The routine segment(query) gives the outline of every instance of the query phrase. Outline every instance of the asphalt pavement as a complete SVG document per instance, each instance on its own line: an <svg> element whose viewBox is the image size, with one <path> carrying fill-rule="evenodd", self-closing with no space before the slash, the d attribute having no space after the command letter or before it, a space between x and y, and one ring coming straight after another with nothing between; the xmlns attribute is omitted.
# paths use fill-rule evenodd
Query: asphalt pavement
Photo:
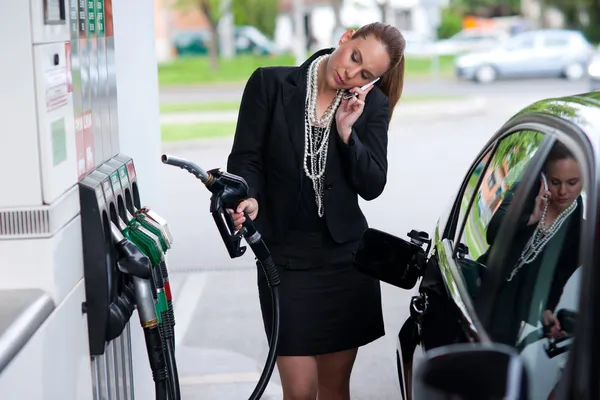
<svg viewBox="0 0 600 400"><path fill-rule="evenodd" d="M168 208L163 213L169 222L176 242L168 254L175 298L177 353L183 398L189 400L248 398L260 374L268 349L262 326L256 287L256 269L250 252L237 260L229 258L209 212L209 194L196 178L181 169L165 167L157 179L163 187ZM530 83L528 87L514 83L509 84L496 95L488 95L484 105L476 109L463 109L455 113L444 112L443 107L430 107L427 114L408 116L397 113L390 127L389 144L389 171L387 188L379 199L361 204L371 226L405 238L410 229L426 230L431 236L439 214L448 206L473 159L490 136L514 113L535 100L580 92L583 86L558 80L542 84ZM351 381L352 400L396 399L399 395L394 354L397 333L408 313L408 303L413 293L383 284L382 289L386 336L360 350ZM205 169L225 166L232 138L166 144L163 151L195 161ZM263 399L282 399L280 382L276 371ZM436 88L431 83L420 87Z"/></svg>
<svg viewBox="0 0 600 400"><path fill-rule="evenodd" d="M483 84L461 81L451 78L433 80L423 79L409 79L405 80L404 94L408 96L446 96L450 95L471 96L482 96L499 97L534 94L538 96L546 97L587 92L589 87L588 81L584 79L573 82L562 79L528 79L499 81L488 84ZM243 83L232 84L203 85L184 87L164 87L160 89L160 101L165 103L186 102L219 101L240 100L244 87Z"/></svg>

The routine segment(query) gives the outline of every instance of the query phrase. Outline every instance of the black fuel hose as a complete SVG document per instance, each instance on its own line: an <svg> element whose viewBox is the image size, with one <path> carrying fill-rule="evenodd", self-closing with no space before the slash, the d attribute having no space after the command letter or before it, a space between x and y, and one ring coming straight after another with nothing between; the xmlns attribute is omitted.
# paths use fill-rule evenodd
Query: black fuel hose
<svg viewBox="0 0 600 400"><path fill-rule="evenodd" d="M271 294L273 316L271 334L269 340L269 350L265 365L256 386L249 399L254 400L260 399L268 384L276 364L277 353L280 331L280 306L279 287L280 281L278 272L267 247L250 217L246 214L242 229L237 233L243 236L255 255L266 277ZM214 170L207 172L194 163L180 158L164 154L161 158L162 163L185 169L203 182L209 191L213 192L213 197L227 197L234 198L237 191L239 194L239 186L247 185L240 177ZM220 228L220 234L225 234ZM220 220L215 217L215 221ZM244 253L239 251L239 255Z"/></svg>

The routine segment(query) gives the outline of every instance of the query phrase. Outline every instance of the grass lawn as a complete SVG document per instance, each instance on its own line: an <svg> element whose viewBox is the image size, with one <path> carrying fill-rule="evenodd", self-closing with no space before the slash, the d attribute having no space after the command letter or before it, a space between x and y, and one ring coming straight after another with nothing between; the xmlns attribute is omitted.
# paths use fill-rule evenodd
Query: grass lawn
<svg viewBox="0 0 600 400"><path fill-rule="evenodd" d="M223 111L236 111L239 109L240 101L218 101L212 102L204 101L202 102L166 103L160 104L160 112L164 114L169 113L187 113L200 112Z"/></svg>
<svg viewBox="0 0 600 400"><path fill-rule="evenodd" d="M235 133L236 122L232 121L225 122L208 122L193 124L166 124L161 126L161 134L163 142L171 142L185 140L212 138L231 136Z"/></svg>
<svg viewBox="0 0 600 400"><path fill-rule="evenodd" d="M236 111L239 109L240 101L215 101L213 102L203 101L201 102L167 103L160 104L160 112L164 114L173 113L187 113L200 112L223 111ZM451 100L456 100L462 98L462 96L449 94L443 95L407 95L402 97L400 104L409 103L430 101Z"/></svg>
<svg viewBox="0 0 600 400"><path fill-rule="evenodd" d="M218 71L211 71L208 56L192 56L180 57L171 62L159 65L158 70L159 82L160 86L205 84L244 83L255 69L262 66L285 65L295 65L295 58L291 55L268 56L240 55L230 60L221 59ZM412 58L406 58L405 73L406 77L428 77L431 72L431 58ZM448 76L452 74L453 56L442 56L439 60L439 71L442 76Z"/></svg>

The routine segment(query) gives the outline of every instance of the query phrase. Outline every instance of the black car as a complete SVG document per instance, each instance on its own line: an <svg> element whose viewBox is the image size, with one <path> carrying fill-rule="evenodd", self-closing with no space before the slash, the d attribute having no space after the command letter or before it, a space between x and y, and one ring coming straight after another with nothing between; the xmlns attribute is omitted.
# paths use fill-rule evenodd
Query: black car
<svg viewBox="0 0 600 400"><path fill-rule="evenodd" d="M480 152L468 171L455 199L432 232L411 231L407 241L370 227L364 234L354 260L356 268L383 281L407 290L414 289L418 282L418 292L409 305L410 315L398 333L397 364L401 398L421 400L444 399L600 399L600 291L595 290L600 281L600 216L599 212L600 174L600 92L573 96L540 101L522 110L501 127Z"/></svg>

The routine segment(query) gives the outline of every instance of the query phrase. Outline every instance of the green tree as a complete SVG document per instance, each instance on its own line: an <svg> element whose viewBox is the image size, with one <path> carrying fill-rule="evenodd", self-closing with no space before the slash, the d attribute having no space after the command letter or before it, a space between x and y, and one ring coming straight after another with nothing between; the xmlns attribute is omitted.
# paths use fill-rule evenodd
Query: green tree
<svg viewBox="0 0 600 400"><path fill-rule="evenodd" d="M494 155L492 165L493 163L494 168L500 168L506 162L506 166L509 171L516 165L530 158L530 154L538 148L544 137L541 133L533 131L522 131L520 132L511 134L499 142L498 147Z"/></svg>
<svg viewBox="0 0 600 400"><path fill-rule="evenodd" d="M441 15L441 20L438 29L437 35L439 39L446 39L452 36L462 30L462 15L454 9L443 9Z"/></svg>
<svg viewBox="0 0 600 400"><path fill-rule="evenodd" d="M232 0L235 25L247 25L254 26L264 34L273 40L274 36L278 11L278 0Z"/></svg>
<svg viewBox="0 0 600 400"><path fill-rule="evenodd" d="M474 15L484 17L502 16L518 14L520 12L521 0L450 0L450 6L463 14Z"/></svg>
<svg viewBox="0 0 600 400"><path fill-rule="evenodd" d="M211 34L209 46L209 52L211 69L214 71L218 70L219 39L218 28L219 21L226 8L222 9L222 0L175 0L174 6L182 8L182 10L197 8L206 16L210 28ZM229 0L226 7L231 7L233 0Z"/></svg>
<svg viewBox="0 0 600 400"><path fill-rule="evenodd" d="M582 29L589 40L596 43L600 42L600 0L544 0L546 6L554 6L564 14L567 27L575 29ZM579 18L580 13L583 13L587 15L589 19L589 23L585 25L582 22Z"/></svg>

